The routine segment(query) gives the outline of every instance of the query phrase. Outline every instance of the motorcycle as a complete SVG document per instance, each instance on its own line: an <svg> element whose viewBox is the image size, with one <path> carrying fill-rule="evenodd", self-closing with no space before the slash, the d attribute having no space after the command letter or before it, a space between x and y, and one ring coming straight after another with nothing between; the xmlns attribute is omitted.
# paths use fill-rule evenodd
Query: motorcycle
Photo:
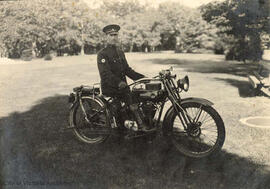
<svg viewBox="0 0 270 189"><path fill-rule="evenodd" d="M184 91L187 92L189 88L189 80L188 75L181 79L176 80L177 76L172 74L172 68L160 71L158 75L152 78L142 78L128 85L138 100L138 105L139 111L144 120L153 131L149 133L141 131L138 126L128 105L118 99L104 96L98 84L94 84L92 87L86 86L75 87L69 97L69 101L71 104L69 116L69 125L68 129L72 129L76 137L81 141L90 144L96 144L104 142L110 136L120 132L127 139L142 137L147 135L160 134L181 153L186 156L194 158L202 158L216 153L220 151L225 141L225 128L224 123L220 115L213 107L213 103L205 99L199 98L188 98L182 99L179 94ZM161 123L161 119L167 102L172 103L167 110Z"/></svg>

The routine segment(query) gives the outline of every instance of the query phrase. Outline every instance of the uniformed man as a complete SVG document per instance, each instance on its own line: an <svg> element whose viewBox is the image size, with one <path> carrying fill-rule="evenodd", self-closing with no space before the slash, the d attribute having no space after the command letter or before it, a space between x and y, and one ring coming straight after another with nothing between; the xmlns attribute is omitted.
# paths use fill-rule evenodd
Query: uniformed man
<svg viewBox="0 0 270 189"><path fill-rule="evenodd" d="M127 85L126 76L127 76L133 80L137 80L142 78L145 76L131 69L128 64L123 51L119 47L118 31L120 30L120 25L108 25L103 28L103 32L106 34L107 46L103 49L99 51L97 57L97 61L99 72L101 79L101 86L102 92L105 96L116 97L120 99L129 105L130 109L133 113L140 129L146 132L151 131L143 121L139 113L138 108L138 104L135 103L130 90Z"/></svg>

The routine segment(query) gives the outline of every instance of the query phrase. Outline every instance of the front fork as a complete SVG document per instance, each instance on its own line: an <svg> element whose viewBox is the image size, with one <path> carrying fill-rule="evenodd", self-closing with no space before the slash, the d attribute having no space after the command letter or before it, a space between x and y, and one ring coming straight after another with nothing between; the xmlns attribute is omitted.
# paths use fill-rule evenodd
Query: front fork
<svg viewBox="0 0 270 189"><path fill-rule="evenodd" d="M176 102L174 103L172 102L174 110L177 112L177 115L181 122L185 130L187 130L190 123L197 123L201 115L202 111L202 104L199 108L199 112L198 110L194 118L191 117L186 110L187 109L182 108L180 104L181 103Z"/></svg>
<svg viewBox="0 0 270 189"><path fill-rule="evenodd" d="M166 89L169 93L168 97L171 102L175 112L176 112L185 130L187 130L189 122L190 124L191 122L191 118L186 111L186 110L181 107L180 103L181 99L179 94L177 90L176 92L174 91L176 88L174 82L170 80L171 81L166 81L165 80L164 85ZM173 89L169 86L173 86L174 87Z"/></svg>
<svg viewBox="0 0 270 189"><path fill-rule="evenodd" d="M181 122L185 130L187 130L188 126L188 123L192 122L191 121L191 119L189 117L187 112L183 108L178 105L179 106L174 105L174 109L177 113L177 115ZM179 108L183 109L181 110L183 111L179 111Z"/></svg>

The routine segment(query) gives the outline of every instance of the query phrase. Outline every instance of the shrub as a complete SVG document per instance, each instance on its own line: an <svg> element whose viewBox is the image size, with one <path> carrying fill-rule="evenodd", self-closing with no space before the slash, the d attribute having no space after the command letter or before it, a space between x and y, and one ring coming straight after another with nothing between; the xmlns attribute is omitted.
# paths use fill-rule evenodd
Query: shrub
<svg viewBox="0 0 270 189"><path fill-rule="evenodd" d="M52 60L52 56L50 54L46 54L44 57L45 58L43 59L48 61Z"/></svg>
<svg viewBox="0 0 270 189"><path fill-rule="evenodd" d="M26 49L24 50L23 50L21 55L21 59L25 61L31 61L33 57L32 53L32 49Z"/></svg>
<svg viewBox="0 0 270 189"><path fill-rule="evenodd" d="M215 42L214 49L214 53L217 54L224 54L225 47L223 46L225 46L224 43L221 42L221 40L216 40Z"/></svg>

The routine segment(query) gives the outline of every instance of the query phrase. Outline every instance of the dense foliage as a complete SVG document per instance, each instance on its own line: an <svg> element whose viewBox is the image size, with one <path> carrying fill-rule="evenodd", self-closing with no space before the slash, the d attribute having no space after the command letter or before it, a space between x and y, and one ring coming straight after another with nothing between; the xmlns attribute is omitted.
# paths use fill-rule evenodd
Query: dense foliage
<svg viewBox="0 0 270 189"><path fill-rule="evenodd" d="M121 33L122 47L127 51L142 51L146 52L158 50L174 50L178 52L199 52L203 50L214 50L221 43L217 38L216 27L203 20L200 14L197 10L185 7L178 3L166 3L162 4L157 8L147 5L142 5L136 0L119 1L103 0L103 4L99 8L91 9L81 1L64 0L23 0L19 1L0 1L0 17L2 24L0 30L0 51L1 55L15 58L26 56L32 51L35 56L42 57L49 53L54 52L60 56L66 53L72 55L82 53L93 53L104 46L104 35L101 30L106 24L113 23L121 24Z"/></svg>
<svg viewBox="0 0 270 189"><path fill-rule="evenodd" d="M257 61L262 58L263 48L269 48L270 20L270 0L226 0L222 2L214 2L210 3L205 6L201 7L202 17L208 22L216 25L219 29L218 35L222 39L226 49L226 58L232 60L243 60L241 61L250 60Z"/></svg>

